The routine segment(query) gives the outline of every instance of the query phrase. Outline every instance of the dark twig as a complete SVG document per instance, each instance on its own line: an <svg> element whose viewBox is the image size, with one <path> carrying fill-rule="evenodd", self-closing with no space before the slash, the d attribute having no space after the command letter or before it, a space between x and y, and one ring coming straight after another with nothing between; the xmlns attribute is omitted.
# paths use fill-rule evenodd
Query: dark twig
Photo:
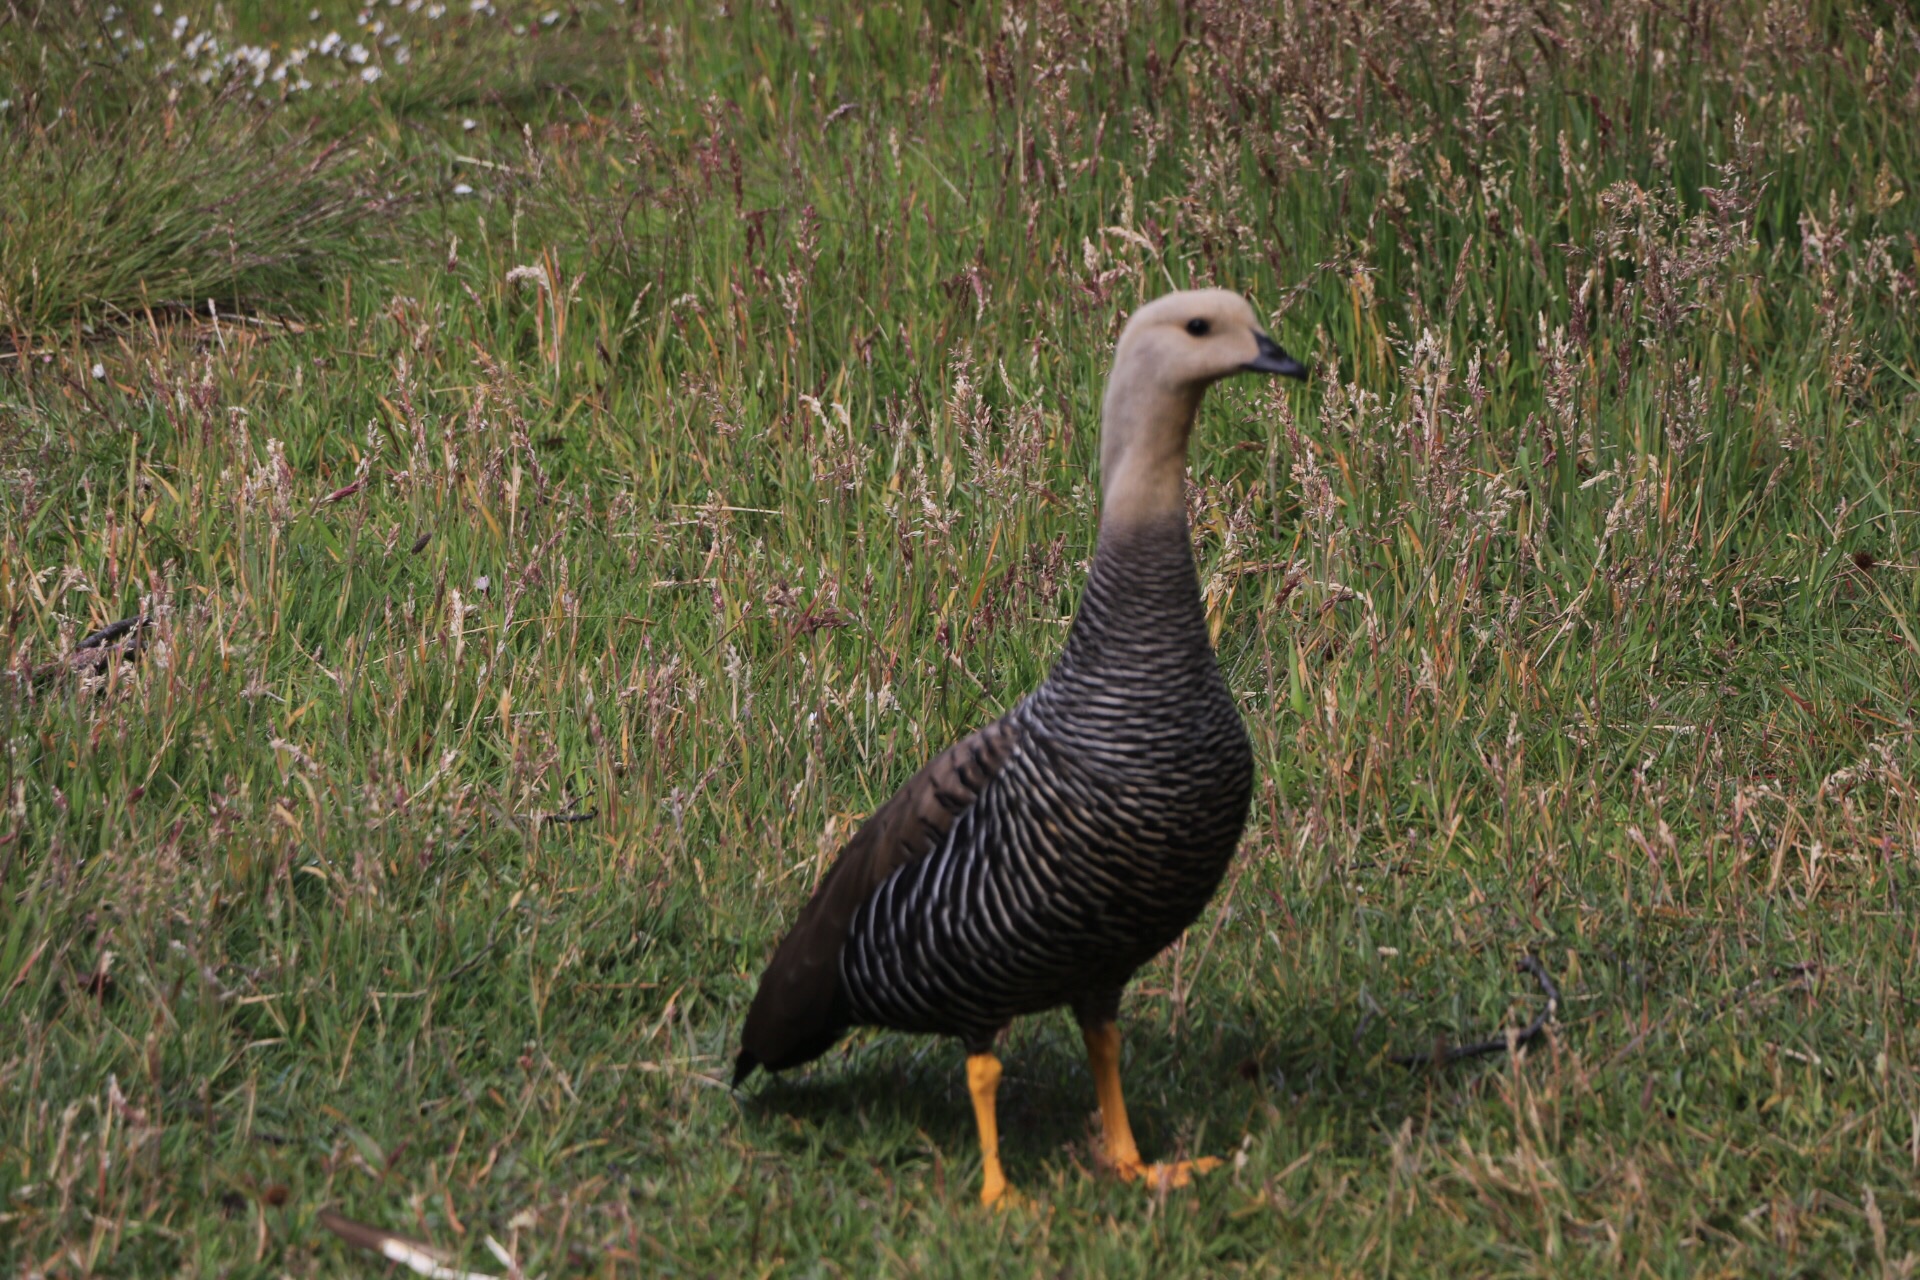
<svg viewBox="0 0 1920 1280"><path fill-rule="evenodd" d="M583 823L594 820L598 815L597 809L583 806L590 800L594 789L590 780L582 794L575 795L571 780L562 791L567 803L563 809L553 812L531 815L533 821L546 825Z"/></svg>
<svg viewBox="0 0 1920 1280"><path fill-rule="evenodd" d="M100 675L117 659L123 662L136 661L145 647L144 635L151 625L150 616L141 614L116 621L83 637L66 657L34 667L29 671L4 673L17 681L38 687L64 675Z"/></svg>
<svg viewBox="0 0 1920 1280"><path fill-rule="evenodd" d="M119 620L88 634L75 645L75 652L104 646L113 642L137 628L144 628L148 621L146 614L141 614Z"/></svg>
<svg viewBox="0 0 1920 1280"><path fill-rule="evenodd" d="M1547 999L1544 1007L1524 1029L1503 1036L1456 1047L1440 1045L1430 1052L1392 1056L1392 1062L1409 1067L1429 1065L1441 1067L1461 1059L1503 1051L1516 1050L1536 1039L1556 1012L1560 997L1556 985L1539 960L1530 953L1519 962L1517 969L1532 974Z"/></svg>
<svg viewBox="0 0 1920 1280"><path fill-rule="evenodd" d="M571 824L591 821L598 817L596 808L582 811L570 810L539 815L537 820L549 824Z"/></svg>

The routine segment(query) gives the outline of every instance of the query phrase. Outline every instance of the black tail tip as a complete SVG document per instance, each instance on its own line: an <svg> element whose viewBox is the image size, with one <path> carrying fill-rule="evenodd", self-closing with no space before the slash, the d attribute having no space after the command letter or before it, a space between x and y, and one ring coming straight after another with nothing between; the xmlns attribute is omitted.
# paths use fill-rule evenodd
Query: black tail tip
<svg viewBox="0 0 1920 1280"><path fill-rule="evenodd" d="M758 1059L749 1051L743 1048L737 1056L731 1084L731 1088L738 1089L759 1065Z"/></svg>

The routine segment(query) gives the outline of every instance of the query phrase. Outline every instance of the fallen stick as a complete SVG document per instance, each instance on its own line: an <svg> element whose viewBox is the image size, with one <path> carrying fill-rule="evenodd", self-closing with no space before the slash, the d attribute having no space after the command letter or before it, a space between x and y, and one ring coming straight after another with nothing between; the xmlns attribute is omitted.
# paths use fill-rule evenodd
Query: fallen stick
<svg viewBox="0 0 1920 1280"><path fill-rule="evenodd" d="M318 1213L319 1224L349 1244L380 1255L432 1280L500 1280L490 1273L462 1271L450 1265L450 1255L445 1251L386 1230L355 1221L328 1208ZM483 1241L490 1251L517 1274L518 1270L511 1257L491 1236Z"/></svg>
<svg viewBox="0 0 1920 1280"><path fill-rule="evenodd" d="M1461 1059L1502 1051L1514 1051L1536 1039L1556 1012L1559 1001L1559 993L1555 984L1537 957L1529 953L1519 963L1517 968L1532 975L1540 985L1547 1002L1534 1019L1524 1029L1459 1047L1448 1047L1442 1044L1430 1052L1392 1056L1391 1061L1401 1066L1412 1067L1427 1065L1443 1067Z"/></svg>

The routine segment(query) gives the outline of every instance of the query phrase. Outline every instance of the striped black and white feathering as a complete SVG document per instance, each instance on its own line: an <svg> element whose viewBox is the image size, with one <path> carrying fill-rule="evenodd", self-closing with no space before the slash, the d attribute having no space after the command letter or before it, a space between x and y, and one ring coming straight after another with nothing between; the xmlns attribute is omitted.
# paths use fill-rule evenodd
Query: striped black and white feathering
<svg viewBox="0 0 1920 1280"><path fill-rule="evenodd" d="M1209 644L1184 517L1102 538L1065 652L1049 678L1000 723L1012 743L1003 763L931 854L896 871L859 907L839 964L854 1022L914 1031L956 1034L977 1050L1014 1017L1068 1004L1110 1006L1134 971L1180 935L1210 899L1232 857L1246 817L1253 777L1250 743Z"/></svg>
<svg viewBox="0 0 1920 1280"><path fill-rule="evenodd" d="M977 1055L1013 1017L1069 1004L1087 1026L1111 1024L1125 982L1193 922L1221 882L1247 818L1253 771L1249 740L1210 646L1185 514L1184 481L1187 437L1206 385L1233 372L1305 373L1259 327L1244 299L1219 289L1163 297L1135 314L1120 339L1101 419L1102 515L1093 563L1064 652L1044 683L1005 715L936 757L869 818L843 850L769 963L743 1029L736 1084L759 1065L776 1071L816 1058L853 1024L956 1035Z"/></svg>

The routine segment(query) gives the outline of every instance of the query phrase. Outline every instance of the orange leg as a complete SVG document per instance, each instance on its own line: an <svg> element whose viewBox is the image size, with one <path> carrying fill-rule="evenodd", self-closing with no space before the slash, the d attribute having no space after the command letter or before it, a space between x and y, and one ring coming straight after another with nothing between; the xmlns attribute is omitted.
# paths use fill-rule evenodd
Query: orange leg
<svg viewBox="0 0 1920 1280"><path fill-rule="evenodd" d="M1020 1204L1022 1198L1008 1183L999 1158L996 1107L997 1090L1001 1077L1001 1065L993 1053L970 1054L967 1060L968 1084L973 1103L981 1147L983 1174L981 1193L982 1204L989 1207L1007 1208Z"/></svg>
<svg viewBox="0 0 1920 1280"><path fill-rule="evenodd" d="M1169 1163L1143 1164L1128 1119L1119 1074L1120 1038L1117 1024L1110 1022L1082 1028L1100 1107L1107 1159L1123 1181L1145 1180L1148 1186L1158 1189L1186 1186L1194 1176L1219 1167L1223 1161L1212 1157Z"/></svg>

